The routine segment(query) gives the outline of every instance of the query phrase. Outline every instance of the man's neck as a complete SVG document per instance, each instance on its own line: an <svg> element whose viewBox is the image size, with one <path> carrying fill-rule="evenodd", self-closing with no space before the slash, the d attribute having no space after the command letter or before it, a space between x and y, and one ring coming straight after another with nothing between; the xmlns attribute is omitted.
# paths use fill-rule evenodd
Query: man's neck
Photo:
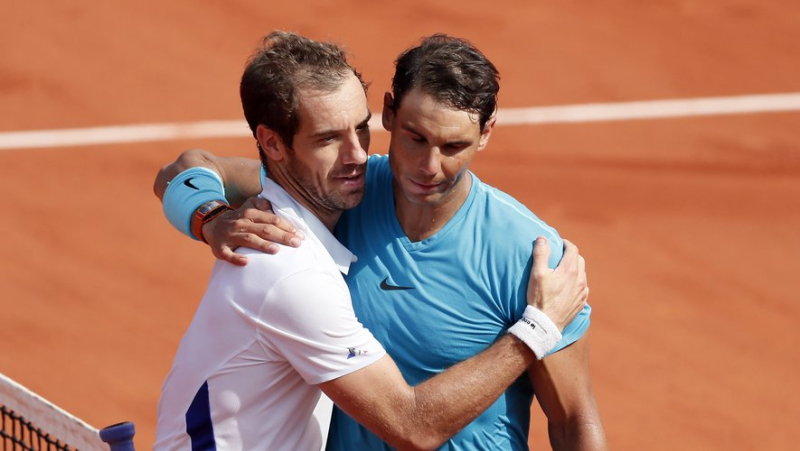
<svg viewBox="0 0 800 451"><path fill-rule="evenodd" d="M434 235L442 229L456 214L468 197L473 181L469 171L461 182L461 186L455 189L437 203L424 205L411 202L405 197L397 183L393 183L394 198L396 215L401 226L408 239L413 242L421 241Z"/></svg>
<svg viewBox="0 0 800 451"><path fill-rule="evenodd" d="M329 231L333 232L335 227L343 212L340 210L329 210L317 205L304 196L302 191L298 189L296 184L280 176L280 173L276 178L274 173L267 176L281 187L297 202L316 216Z"/></svg>

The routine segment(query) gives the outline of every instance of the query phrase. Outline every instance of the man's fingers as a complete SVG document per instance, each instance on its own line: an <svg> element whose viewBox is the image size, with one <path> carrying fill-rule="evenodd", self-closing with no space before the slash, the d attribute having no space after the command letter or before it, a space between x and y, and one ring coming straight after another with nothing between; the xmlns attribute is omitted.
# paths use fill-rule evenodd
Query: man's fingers
<svg viewBox="0 0 800 451"><path fill-rule="evenodd" d="M263 239L286 245L297 247L304 238L303 234L289 221L270 212L266 212L251 208L242 211L241 218L236 220L232 228L240 232L253 233L262 237Z"/></svg>
<svg viewBox="0 0 800 451"><path fill-rule="evenodd" d="M299 230L287 220L276 215L273 215L274 221L271 225L273 229L270 234L269 238L275 238L274 242L298 247L304 236Z"/></svg>
<svg viewBox="0 0 800 451"><path fill-rule="evenodd" d="M296 247L300 246L304 236L291 222L274 214L271 210L269 201L256 197L251 197L238 210L223 213L203 226L203 235L216 257L236 265L246 265L247 258L234 252L238 247L244 247L272 254L278 253L281 245Z"/></svg>
<svg viewBox="0 0 800 451"><path fill-rule="evenodd" d="M568 318L568 322L575 318L583 309L586 305L588 301L589 291L589 287L585 287L579 294L575 300L581 301L574 304L574 308Z"/></svg>
<svg viewBox="0 0 800 451"><path fill-rule="evenodd" d="M254 235L243 242L238 242L237 245L268 251L258 239L276 243L296 247L300 246L304 237L290 222L271 213L265 213L251 208L242 212L241 217L235 219L231 218L226 224L221 224L219 238L225 241L236 242L237 237L245 235ZM258 247L251 246L254 242ZM277 247L272 249L273 252Z"/></svg>
<svg viewBox="0 0 800 451"><path fill-rule="evenodd" d="M219 253L215 253L215 256L219 259L226 261L237 266L243 266L247 264L247 257L242 255L237 254L232 251L231 248L226 246L220 249Z"/></svg>
<svg viewBox="0 0 800 451"><path fill-rule="evenodd" d="M237 234L244 235L254 235L248 238L247 244L240 244L250 248L249 243L255 243L260 246L256 249L267 251L262 245L261 240L273 243L281 244L294 247L299 247L302 241L301 237L296 234L291 233L273 224L262 224L241 222L235 230ZM277 250L277 245L276 247L272 250Z"/></svg>
<svg viewBox="0 0 800 451"><path fill-rule="evenodd" d="M279 246L272 241L263 239L262 237L257 234L249 233L241 233L233 237L233 241L237 244L237 247L244 247L261 251L266 253L273 254L277 253L279 250Z"/></svg>
<svg viewBox="0 0 800 451"><path fill-rule="evenodd" d="M252 209L256 209L261 211L266 212L272 213L271 203L267 200L258 196L254 196L247 199L239 208L241 210Z"/></svg>
<svg viewBox="0 0 800 451"><path fill-rule="evenodd" d="M581 278L581 280L584 285L588 285L588 281L586 271L586 265L585 258L579 254L578 259L578 264L579 274Z"/></svg>
<svg viewBox="0 0 800 451"><path fill-rule="evenodd" d="M252 201L253 207L259 210L264 211L271 211L271 203L265 199L257 196L249 199L248 201Z"/></svg>
<svg viewBox="0 0 800 451"><path fill-rule="evenodd" d="M560 272L568 272L577 271L578 267L578 258L580 257L577 246L575 246L570 240L563 239L564 247L562 258L556 270Z"/></svg>
<svg viewBox="0 0 800 451"><path fill-rule="evenodd" d="M304 238L303 234L289 221L275 214L272 210L271 203L267 200L256 196L248 199L240 208L241 214L240 216L241 220L237 221L238 230L257 234L263 239L277 243L296 247L300 245L300 241ZM259 229L252 229L247 227L246 222L248 221L263 226Z"/></svg>
<svg viewBox="0 0 800 451"><path fill-rule="evenodd" d="M244 205L237 211L241 212L240 217L242 221L247 221L260 224L275 224L279 222L281 218L275 215L270 211L262 211L253 207L247 207Z"/></svg>
<svg viewBox="0 0 800 451"><path fill-rule="evenodd" d="M548 265L550 254L550 245L545 237L539 236L535 242L533 252L533 263L532 272L536 275L542 275L550 271Z"/></svg>

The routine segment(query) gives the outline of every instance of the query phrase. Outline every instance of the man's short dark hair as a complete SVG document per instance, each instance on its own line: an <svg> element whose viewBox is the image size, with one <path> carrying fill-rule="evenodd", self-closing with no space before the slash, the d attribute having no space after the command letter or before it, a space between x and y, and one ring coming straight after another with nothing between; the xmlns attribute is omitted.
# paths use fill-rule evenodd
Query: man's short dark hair
<svg viewBox="0 0 800 451"><path fill-rule="evenodd" d="M276 132L288 148L292 149L293 139L299 128L299 120L298 113L299 103L297 94L299 89L308 89L325 92L332 92L342 85L351 72L355 75L367 90L359 72L348 63L344 50L335 44L315 41L297 34L281 31L275 31L263 38L261 45L248 61L240 82L240 96L245 117L255 137L258 124L262 124Z"/></svg>
<svg viewBox="0 0 800 451"><path fill-rule="evenodd" d="M435 34L422 40L420 44L403 52L395 62L396 68L392 83L394 103L392 107L396 111L406 93L414 88L418 88L438 101L452 108L469 112L478 115L481 131L495 111L499 89L499 73L493 64L476 47L466 40L441 34Z"/></svg>

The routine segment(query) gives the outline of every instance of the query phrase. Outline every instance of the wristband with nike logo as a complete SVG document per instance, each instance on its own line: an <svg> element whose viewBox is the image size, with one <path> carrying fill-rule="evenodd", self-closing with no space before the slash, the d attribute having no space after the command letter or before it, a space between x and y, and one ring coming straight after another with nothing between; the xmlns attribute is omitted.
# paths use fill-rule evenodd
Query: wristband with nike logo
<svg viewBox="0 0 800 451"><path fill-rule="evenodd" d="M163 211L171 224L182 233L196 240L200 240L200 237L195 235L192 230L192 218L198 208L210 201L218 201L227 205L222 180L216 172L204 167L193 167L182 172L170 181L163 197Z"/></svg>

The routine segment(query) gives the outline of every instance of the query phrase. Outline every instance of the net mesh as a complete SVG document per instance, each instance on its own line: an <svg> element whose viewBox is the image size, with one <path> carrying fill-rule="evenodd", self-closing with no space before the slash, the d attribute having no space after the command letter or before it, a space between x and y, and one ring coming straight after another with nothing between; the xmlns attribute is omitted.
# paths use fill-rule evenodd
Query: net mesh
<svg viewBox="0 0 800 451"><path fill-rule="evenodd" d="M0 373L0 451L13 450L107 450L108 446L103 443L96 429Z"/></svg>
<svg viewBox="0 0 800 451"><path fill-rule="evenodd" d="M4 405L0 405L0 438L2 438L2 443L0 446L0 450L72 450L73 448L52 437L47 433L27 419Z"/></svg>

